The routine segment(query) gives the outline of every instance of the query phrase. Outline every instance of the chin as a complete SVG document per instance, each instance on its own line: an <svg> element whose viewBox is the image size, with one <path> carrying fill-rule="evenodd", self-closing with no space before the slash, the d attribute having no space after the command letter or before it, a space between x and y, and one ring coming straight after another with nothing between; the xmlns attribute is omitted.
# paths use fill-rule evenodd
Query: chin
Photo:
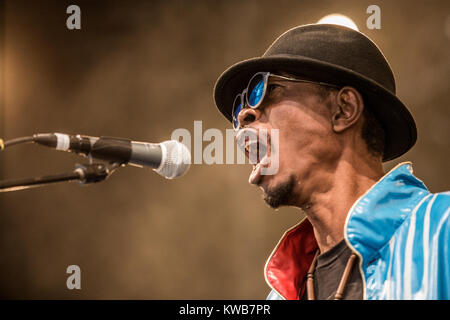
<svg viewBox="0 0 450 320"><path fill-rule="evenodd" d="M271 207L275 209L284 206L292 205L294 197L294 190L296 183L294 175L289 176L289 177L277 182L273 181L273 179L267 179L267 177L261 181L260 186L264 191L264 201Z"/></svg>

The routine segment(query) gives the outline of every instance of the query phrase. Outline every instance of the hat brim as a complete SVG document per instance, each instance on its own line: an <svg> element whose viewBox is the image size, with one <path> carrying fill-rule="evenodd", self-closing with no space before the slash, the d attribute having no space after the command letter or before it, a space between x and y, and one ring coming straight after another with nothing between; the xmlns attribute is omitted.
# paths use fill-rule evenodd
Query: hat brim
<svg viewBox="0 0 450 320"><path fill-rule="evenodd" d="M278 55L267 57L258 57L242 61L230 67L220 76L215 85L214 92L214 100L219 111L231 122L232 118L232 106L235 96L244 89L251 77L258 71L271 72L280 71L293 72L315 80L343 86L347 85L355 87L362 94L364 99L370 102L373 112L384 128L386 137L383 161L388 161L396 158L404 154L415 144L417 137L417 129L413 118L405 105L400 101L396 95L374 81L358 73L340 66L302 56Z"/></svg>

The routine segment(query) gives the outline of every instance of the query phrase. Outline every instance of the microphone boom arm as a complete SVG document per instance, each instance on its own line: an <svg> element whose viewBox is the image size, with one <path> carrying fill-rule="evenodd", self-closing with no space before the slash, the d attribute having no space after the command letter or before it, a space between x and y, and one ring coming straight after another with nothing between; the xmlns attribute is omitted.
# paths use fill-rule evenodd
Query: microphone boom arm
<svg viewBox="0 0 450 320"><path fill-rule="evenodd" d="M67 182L78 181L82 184L89 184L103 181L111 175L116 169L123 164L117 163L113 163L108 165L101 163L93 163L91 164L76 164L73 171L60 174L51 175L39 177L0 181L0 193L5 192L22 190L34 187L39 187L54 183L69 181Z"/></svg>

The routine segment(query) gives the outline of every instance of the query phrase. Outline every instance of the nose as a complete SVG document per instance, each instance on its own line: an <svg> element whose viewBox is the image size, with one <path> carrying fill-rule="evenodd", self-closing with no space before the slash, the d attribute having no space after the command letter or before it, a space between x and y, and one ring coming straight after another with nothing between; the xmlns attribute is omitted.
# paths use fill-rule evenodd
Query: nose
<svg viewBox="0 0 450 320"><path fill-rule="evenodd" d="M238 120L241 128L252 123L253 122L259 119L261 115L261 111L256 108L247 108L249 107L242 109L238 115Z"/></svg>

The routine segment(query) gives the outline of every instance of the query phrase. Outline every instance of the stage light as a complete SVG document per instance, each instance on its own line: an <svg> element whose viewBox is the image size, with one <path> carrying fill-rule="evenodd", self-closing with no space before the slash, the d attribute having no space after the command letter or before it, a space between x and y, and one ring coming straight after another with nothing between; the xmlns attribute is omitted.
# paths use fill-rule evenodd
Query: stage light
<svg viewBox="0 0 450 320"><path fill-rule="evenodd" d="M317 23L320 24L334 24L343 26L359 31L358 27L357 26L353 20L346 16L341 14L330 14L320 19Z"/></svg>

